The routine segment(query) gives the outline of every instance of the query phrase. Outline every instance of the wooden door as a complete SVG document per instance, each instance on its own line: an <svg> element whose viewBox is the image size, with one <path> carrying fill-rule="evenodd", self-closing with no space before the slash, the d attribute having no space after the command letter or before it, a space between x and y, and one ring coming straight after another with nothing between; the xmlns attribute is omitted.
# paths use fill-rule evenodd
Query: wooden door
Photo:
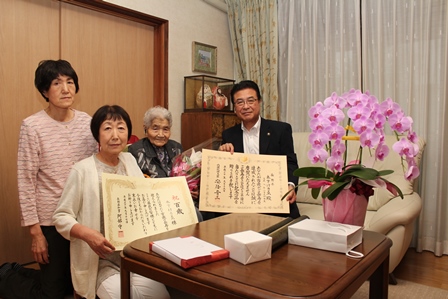
<svg viewBox="0 0 448 299"><path fill-rule="evenodd" d="M91 115L101 106L107 104L117 104L121 106L130 114L134 129L134 136L143 137L143 116L145 111L153 106L154 96L153 74L154 64L154 29L147 25L124 19L70 4L62 3L61 18L61 57L71 62L78 74L80 82L80 91L76 97L76 108L87 112Z"/></svg>
<svg viewBox="0 0 448 299"><path fill-rule="evenodd" d="M24 1L0 0L0 125L0 140L2 140L0 166L0 264L6 261L18 261L23 262L32 260L29 230L21 227L20 220L17 184L17 155L18 139L21 122L24 118L42 109L48 105L34 86L34 72L40 60L45 59L59 59L59 3L52 1Z"/></svg>

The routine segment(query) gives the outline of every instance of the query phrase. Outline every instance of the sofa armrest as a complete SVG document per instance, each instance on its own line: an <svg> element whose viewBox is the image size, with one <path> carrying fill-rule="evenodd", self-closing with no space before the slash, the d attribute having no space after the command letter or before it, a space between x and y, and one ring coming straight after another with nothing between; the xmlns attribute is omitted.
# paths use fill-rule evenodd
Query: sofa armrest
<svg viewBox="0 0 448 299"><path fill-rule="evenodd" d="M415 192L411 194L405 195L403 199L399 197L394 198L377 210L365 229L379 232L385 235L394 228L399 225L405 226L414 221L420 213L422 206L422 201L420 195Z"/></svg>

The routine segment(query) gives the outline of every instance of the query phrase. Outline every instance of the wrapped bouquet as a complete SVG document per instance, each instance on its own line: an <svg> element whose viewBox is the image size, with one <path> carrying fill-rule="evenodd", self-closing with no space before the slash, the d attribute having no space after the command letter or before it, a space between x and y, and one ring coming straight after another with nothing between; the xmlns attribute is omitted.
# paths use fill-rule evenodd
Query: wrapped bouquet
<svg viewBox="0 0 448 299"><path fill-rule="evenodd" d="M197 191L200 181L202 158L202 149L217 149L220 144L220 140L216 138L212 138L181 153L173 158L173 162L170 177L181 176L185 176L188 186L190 191Z"/></svg>

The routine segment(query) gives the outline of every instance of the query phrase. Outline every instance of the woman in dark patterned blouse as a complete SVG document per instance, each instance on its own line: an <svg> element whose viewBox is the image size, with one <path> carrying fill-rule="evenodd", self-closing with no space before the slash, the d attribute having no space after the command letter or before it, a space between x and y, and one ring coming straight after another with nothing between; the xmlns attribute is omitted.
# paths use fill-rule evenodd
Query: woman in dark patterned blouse
<svg viewBox="0 0 448 299"><path fill-rule="evenodd" d="M143 125L146 137L139 140L128 147L128 151L135 157L140 168L145 175L152 178L158 178L169 177L171 171L173 158L183 151L181 144L175 141L170 139L172 123L172 116L170 111L160 106L156 106L146 111L143 120ZM190 192L197 209L199 190L194 190ZM198 218L202 219L201 213L197 210Z"/></svg>

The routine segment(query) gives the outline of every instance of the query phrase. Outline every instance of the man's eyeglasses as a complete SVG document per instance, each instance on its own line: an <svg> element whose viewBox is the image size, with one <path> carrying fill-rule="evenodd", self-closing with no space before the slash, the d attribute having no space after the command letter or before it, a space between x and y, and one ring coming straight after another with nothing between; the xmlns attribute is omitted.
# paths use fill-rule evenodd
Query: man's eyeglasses
<svg viewBox="0 0 448 299"><path fill-rule="evenodd" d="M235 101L235 106L238 107L243 107L246 103L249 106L255 105L253 104L258 101L257 99L253 98L249 98L245 100L241 99L239 99Z"/></svg>

